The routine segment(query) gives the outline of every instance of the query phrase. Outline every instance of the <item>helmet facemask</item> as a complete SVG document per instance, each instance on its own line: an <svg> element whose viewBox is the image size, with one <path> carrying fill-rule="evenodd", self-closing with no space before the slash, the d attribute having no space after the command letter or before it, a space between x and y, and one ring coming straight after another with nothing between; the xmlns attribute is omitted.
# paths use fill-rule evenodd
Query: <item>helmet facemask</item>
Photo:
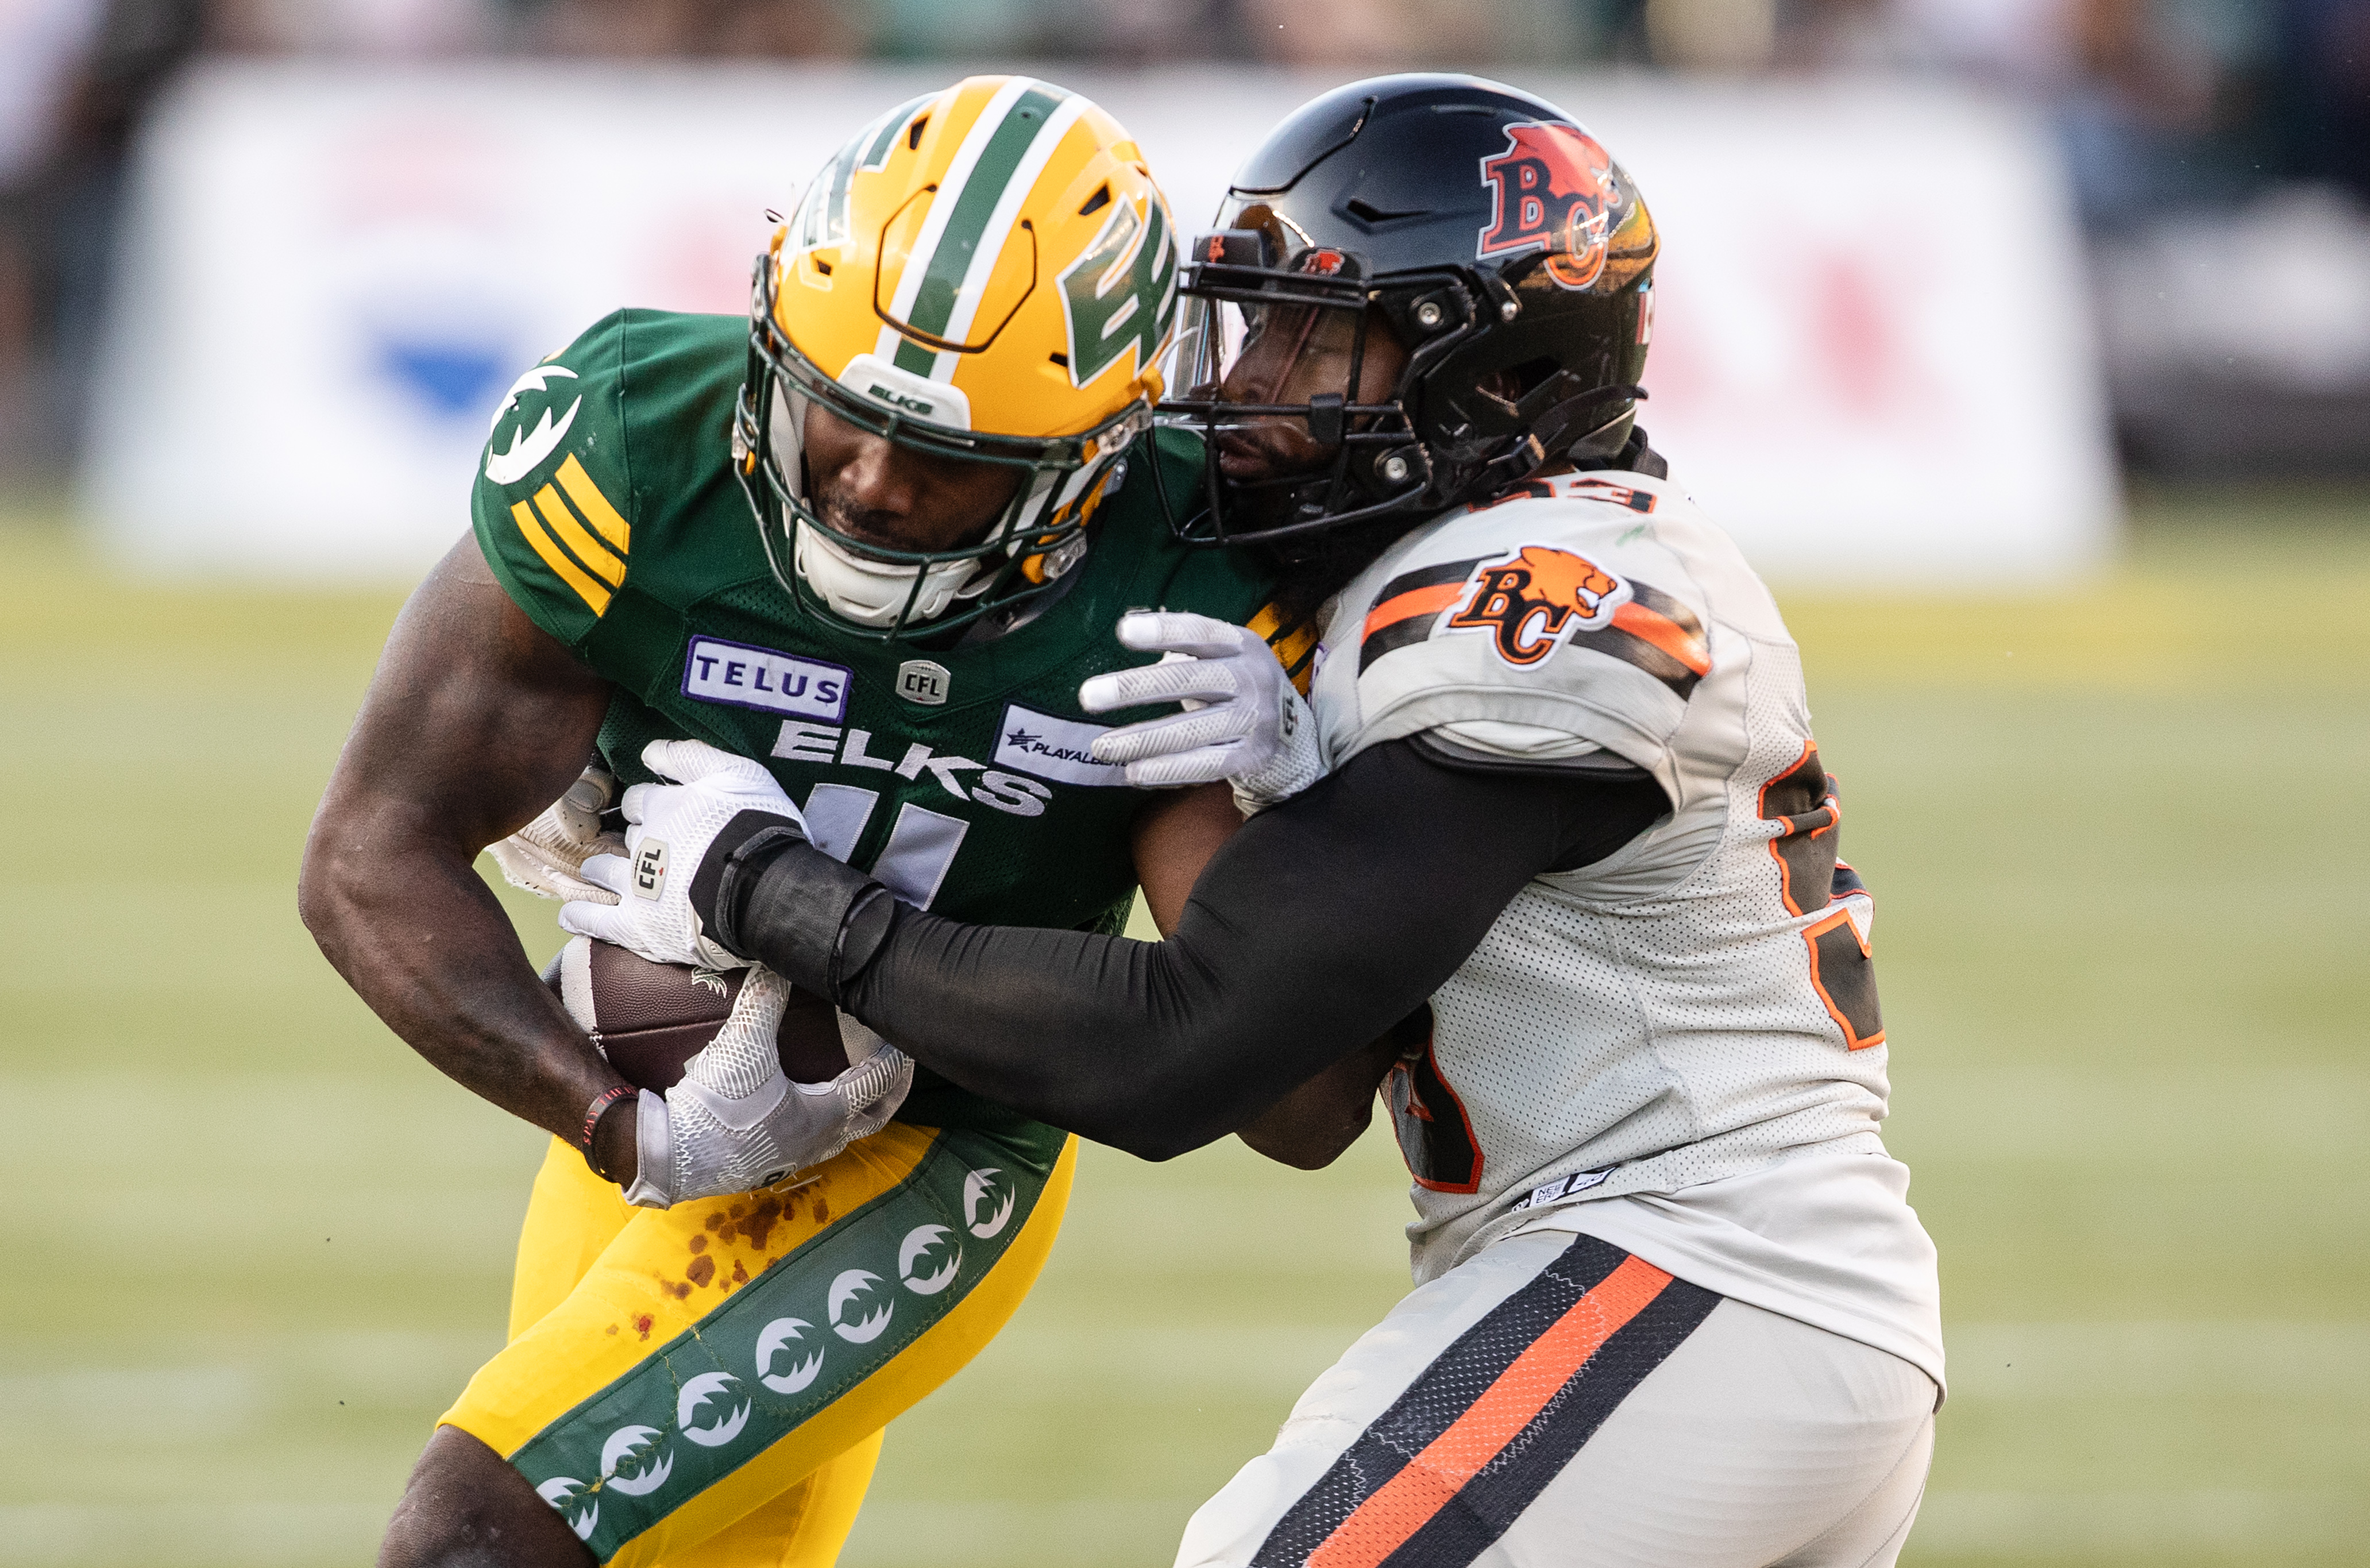
<svg viewBox="0 0 2370 1568"><path fill-rule="evenodd" d="M1172 382L1189 392L1159 405L1164 421L1191 428L1204 439L1205 483L1199 512L1179 530L1196 543L1280 541L1319 530L1415 513L1424 505L1433 478L1426 452L1415 438L1409 395L1424 373L1453 348L1456 333L1407 332L1419 308L1437 323L1454 307L1443 294L1455 280L1430 275L1369 281L1358 257L1327 248L1306 248L1285 263L1272 261L1274 244L1261 229L1238 229L1203 237L1184 286ZM1221 464L1229 449L1270 456L1273 472L1256 478L1226 478ZM1396 359L1398 372L1380 381L1375 369Z"/></svg>
<svg viewBox="0 0 2370 1568"><path fill-rule="evenodd" d="M1604 146L1553 105L1492 82L1450 75L1403 74L1351 84L1319 96L1287 118L1238 168L1213 233L1193 241L1183 280L1185 350L1169 384L1192 390L1160 406L1164 418L1221 439L1227 428L1287 418L1331 448L1332 469L1278 505L1240 462L1229 485L1213 461L1207 501L1179 531L1192 543L1304 538L1334 529L1373 536L1456 506L1490 502L1559 464L1608 465L1629 450L1651 327L1651 278L1659 241L1641 195ZM1363 315L1407 352L1407 367L1393 388L1316 398L1303 378L1287 396L1257 406L1222 373L1241 363L1243 329L1225 315L1280 300Z"/></svg>
<svg viewBox="0 0 2370 1568"><path fill-rule="evenodd" d="M1024 603L1049 593L1085 553L1087 522L1102 495L1125 480L1125 450L1150 422L1149 410L1134 407L1094 431L1075 436L1016 437L955 429L864 398L827 375L782 334L774 319L775 258L765 255L756 265L749 369L735 415L734 470L750 500L774 576L802 607L832 619L849 634L887 641L938 636L977 620L991 610L1011 610L1016 625ZM1019 479L1009 501L971 543L938 550L906 550L856 537L830 522L809 493L803 436L808 409L816 405L867 433L924 455L1018 470Z"/></svg>

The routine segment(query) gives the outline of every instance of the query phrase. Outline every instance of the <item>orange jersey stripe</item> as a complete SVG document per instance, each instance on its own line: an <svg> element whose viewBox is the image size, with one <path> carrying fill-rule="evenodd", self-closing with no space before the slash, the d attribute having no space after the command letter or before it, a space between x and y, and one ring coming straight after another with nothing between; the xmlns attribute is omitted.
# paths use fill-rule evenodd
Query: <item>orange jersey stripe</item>
<svg viewBox="0 0 2370 1568"><path fill-rule="evenodd" d="M1710 662L1704 643L1668 617L1632 600L1618 605L1612 618L1611 625L1657 647L1700 677L1708 674Z"/></svg>
<svg viewBox="0 0 2370 1568"><path fill-rule="evenodd" d="M1674 1276L1635 1257L1628 1258L1524 1351L1462 1415L1342 1522L1307 1561L1308 1568L1376 1568L1445 1506L1457 1492L1535 1418L1611 1336L1653 1302Z"/></svg>
<svg viewBox="0 0 2370 1568"><path fill-rule="evenodd" d="M1415 617L1437 614L1454 605L1466 593L1468 583L1461 580L1455 582L1416 589L1399 594L1375 606L1364 620L1360 640L1386 627Z"/></svg>

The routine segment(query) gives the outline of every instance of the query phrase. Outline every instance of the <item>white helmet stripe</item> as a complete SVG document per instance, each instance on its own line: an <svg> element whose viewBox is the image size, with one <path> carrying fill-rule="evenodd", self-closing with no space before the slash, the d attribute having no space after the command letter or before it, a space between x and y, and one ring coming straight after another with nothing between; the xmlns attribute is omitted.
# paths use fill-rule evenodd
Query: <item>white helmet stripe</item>
<svg viewBox="0 0 2370 1568"><path fill-rule="evenodd" d="M1040 85L1030 78L1017 76L1007 81L991 98L964 138L933 197L922 228L912 248L886 314L896 321L908 319L949 221L959 207L963 190L979 160L1012 108L1026 92ZM883 358L893 360L902 334L884 321L874 351Z"/></svg>
<svg viewBox="0 0 2370 1568"><path fill-rule="evenodd" d="M1053 110L1007 181L960 284L952 315L939 336L953 343L966 341L991 275L1021 208L1033 190L1037 181L1069 129L1088 106L1086 99L1074 96L1067 98ZM932 380L950 383L961 356L952 351L939 351L930 372Z"/></svg>

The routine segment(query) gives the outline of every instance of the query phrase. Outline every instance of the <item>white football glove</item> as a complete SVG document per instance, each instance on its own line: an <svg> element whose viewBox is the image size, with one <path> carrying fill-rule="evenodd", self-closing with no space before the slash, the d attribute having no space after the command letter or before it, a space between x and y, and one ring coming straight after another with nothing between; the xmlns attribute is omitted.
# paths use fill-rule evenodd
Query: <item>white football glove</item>
<svg viewBox="0 0 2370 1568"><path fill-rule="evenodd" d="M1313 715L1265 640L1245 628L1192 613L1133 611L1120 617L1116 632L1123 646L1169 654L1162 663L1093 676L1080 686L1079 703L1090 713L1165 701L1181 701L1184 711L1114 729L1092 743L1096 760L1124 765L1127 782L1143 789L1231 780L1238 805L1247 815L1289 798L1317 781L1326 772Z"/></svg>
<svg viewBox="0 0 2370 1568"><path fill-rule="evenodd" d="M601 830L600 814L615 797L615 778L596 763L587 767L564 795L517 833L487 848L509 883L545 898L615 904L617 894L583 879L580 869L586 859L595 855L625 855L625 838Z"/></svg>
<svg viewBox="0 0 2370 1568"><path fill-rule="evenodd" d="M629 1204L660 1209L691 1199L754 1191L831 1159L853 1141L877 1132L901 1105L912 1083L914 1065L902 1052L881 1041L869 1055L824 1084L796 1084L781 1069L776 1041L791 988L789 983L764 967L752 967L726 1022L715 1039L686 1063L683 1078L662 1097L644 1090L639 1098L637 1175L623 1195Z"/></svg>
<svg viewBox="0 0 2370 1568"><path fill-rule="evenodd" d="M764 811L804 826L801 815L764 766L696 741L654 741L644 748L641 761L655 774L676 784L638 784L627 790L621 805L627 823L624 853L589 856L581 866L581 879L616 896L606 904L587 899L564 904L558 921L564 930L619 944L653 962L731 969L749 964L704 934L689 902L690 885L712 840L742 811Z"/></svg>

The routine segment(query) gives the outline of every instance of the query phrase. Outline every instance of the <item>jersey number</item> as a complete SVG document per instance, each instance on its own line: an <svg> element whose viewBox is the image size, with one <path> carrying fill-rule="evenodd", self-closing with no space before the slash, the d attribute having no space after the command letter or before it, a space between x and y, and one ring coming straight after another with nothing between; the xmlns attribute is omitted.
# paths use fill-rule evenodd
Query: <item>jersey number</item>
<svg viewBox="0 0 2370 1568"><path fill-rule="evenodd" d="M927 909L949 870L970 825L965 820L908 803L901 806L888 840L869 872L899 899L918 910ZM813 786L802 810L812 844L826 854L846 863L861 836L880 798L877 790L820 782Z"/></svg>
<svg viewBox="0 0 2370 1568"><path fill-rule="evenodd" d="M1428 1003L1392 1030L1402 1041L1402 1057L1381 1086L1406 1164L1418 1185L1437 1192L1468 1193L1479 1189L1483 1159L1464 1106L1437 1067L1432 1046L1433 1015Z"/></svg>
<svg viewBox="0 0 2370 1568"><path fill-rule="evenodd" d="M1758 814L1765 820L1785 822L1787 829L1768 846L1781 873L1781 896L1789 915L1801 916L1835 906L1802 932L1809 952L1811 983L1852 1051L1883 1043L1884 1034L1866 928L1872 915L1872 898L1858 875L1836 858L1840 807L1812 742L1794 767L1762 787Z"/></svg>

